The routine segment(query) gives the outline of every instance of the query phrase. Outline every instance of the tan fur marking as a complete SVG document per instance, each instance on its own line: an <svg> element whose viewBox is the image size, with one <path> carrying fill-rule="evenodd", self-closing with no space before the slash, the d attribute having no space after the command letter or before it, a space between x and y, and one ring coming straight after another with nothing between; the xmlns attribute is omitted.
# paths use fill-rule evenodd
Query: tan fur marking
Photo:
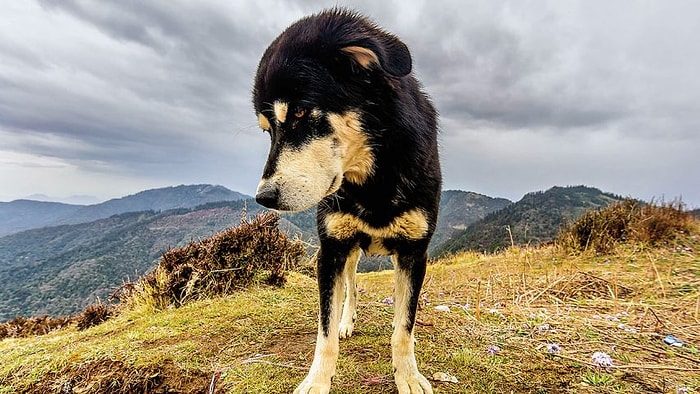
<svg viewBox="0 0 700 394"><path fill-rule="evenodd" d="M288 110L288 104L283 102L277 101L275 101L273 105L273 109L276 119L279 123L284 123L286 120L286 118Z"/></svg>
<svg viewBox="0 0 700 394"><path fill-rule="evenodd" d="M329 235L337 239L347 239L353 237L359 232L381 239L390 238L403 238L417 240L425 236L428 230L428 225L426 217L424 213L417 209L406 212L392 220L387 226L379 228L373 227L355 216L347 213L337 213L329 214L325 219L325 224Z"/></svg>
<svg viewBox="0 0 700 394"><path fill-rule="evenodd" d="M363 47L357 46L347 46L349 47L342 48L341 51L353 57L356 62L365 68L369 68L373 64L378 64L379 60L377 56L374 52L369 49Z"/></svg>
<svg viewBox="0 0 700 394"><path fill-rule="evenodd" d="M259 114L258 115L258 119L259 127L264 130L269 130L271 129L271 125L269 120L266 116L261 113Z"/></svg>
<svg viewBox="0 0 700 394"><path fill-rule="evenodd" d="M272 176L261 181L258 190L270 185L278 189L280 194L279 202L282 210L298 211L306 209L316 204L327 195L334 193L339 189L342 182L340 161L335 156L334 148L335 143L332 136L314 139L299 149L289 148L284 148L279 152L277 170Z"/></svg>
<svg viewBox="0 0 700 394"><path fill-rule="evenodd" d="M315 119L319 119L323 114L324 113L320 110L316 108L313 108L310 112L310 116Z"/></svg>
<svg viewBox="0 0 700 394"><path fill-rule="evenodd" d="M328 120L335 133L341 145L341 156L343 171L343 176L348 182L362 185L374 171L374 158L366 136L362 130L359 114L353 111L349 111L344 114L340 114L332 113L328 115Z"/></svg>

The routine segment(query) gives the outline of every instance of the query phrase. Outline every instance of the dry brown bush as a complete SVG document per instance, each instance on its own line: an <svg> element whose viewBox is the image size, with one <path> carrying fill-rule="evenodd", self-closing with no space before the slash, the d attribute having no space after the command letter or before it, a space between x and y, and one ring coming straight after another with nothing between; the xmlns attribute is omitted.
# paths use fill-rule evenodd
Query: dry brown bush
<svg viewBox="0 0 700 394"><path fill-rule="evenodd" d="M54 318L47 316L39 317L18 317L4 323L0 323L0 339L7 338L27 337L37 335L42 335L65 327L69 325L74 321L72 317L62 317Z"/></svg>
<svg viewBox="0 0 700 394"><path fill-rule="evenodd" d="M100 302L88 306L80 313L72 316L52 317L48 316L28 317L21 316L0 324L0 339L7 338L26 337L46 334L53 331L63 329L77 322L77 328L81 330L97 325L113 316L116 312L116 306L105 304Z"/></svg>
<svg viewBox="0 0 700 394"><path fill-rule="evenodd" d="M116 314L116 307L113 305L109 305L98 302L98 303L90 305L84 309L82 313L75 318L77 322L77 328L80 330L88 328L99 324L107 320L111 317Z"/></svg>
<svg viewBox="0 0 700 394"><path fill-rule="evenodd" d="M248 287L257 278L265 275L264 281L272 285L281 285L286 281L285 274L287 270L294 269L305 255L305 247L300 240L291 240L285 233L278 229L279 216L270 212L259 214L251 221L243 217L240 226L228 229L200 242L192 242L184 247L170 250L163 255L159 264L154 270L139 281L124 301L150 304L155 307L179 306L190 300L225 294Z"/></svg>
<svg viewBox="0 0 700 394"><path fill-rule="evenodd" d="M694 222L693 216L686 210L681 202L662 203L658 204L652 203L648 204L632 199L626 199L598 210L588 211L575 222L559 234L557 241L559 245L577 252L592 250L598 253L609 253L617 244L631 241L655 245L672 240L677 234L689 232Z"/></svg>

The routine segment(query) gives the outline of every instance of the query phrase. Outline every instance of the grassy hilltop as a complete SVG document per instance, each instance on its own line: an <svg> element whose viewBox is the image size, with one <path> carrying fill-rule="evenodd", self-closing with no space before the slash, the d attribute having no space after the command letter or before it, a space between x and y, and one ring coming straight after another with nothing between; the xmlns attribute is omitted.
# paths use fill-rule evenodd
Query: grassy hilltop
<svg viewBox="0 0 700 394"><path fill-rule="evenodd" d="M425 279L416 329L418 365L421 371L430 378L437 393L700 393L700 224L676 206L644 207L628 202L584 215L552 245L537 247L513 247L496 254L462 253L432 262ZM252 249L270 244L250 241L239 231L235 242L222 237L172 252L156 272L129 287L122 306L107 321L84 330L76 326L87 317L63 322L64 327L43 335L23 337L32 324L41 327L42 321L7 323L0 330L0 387L0 393L289 393L304 376L313 356L317 314L316 283L307 265L295 266L292 258L280 258L291 271L283 275L275 267L252 261ZM358 274L359 300L356 328L352 338L341 341L341 353L331 393L394 393L390 347L393 275L391 271ZM239 263L262 271L235 278L242 269L213 266L218 250L228 250L228 261L235 260L234 250L247 251L249 258ZM663 340L669 333L684 342L682 347L666 344ZM292 247L285 239L275 238L274 244ZM217 295L207 294L213 283L221 290Z"/></svg>

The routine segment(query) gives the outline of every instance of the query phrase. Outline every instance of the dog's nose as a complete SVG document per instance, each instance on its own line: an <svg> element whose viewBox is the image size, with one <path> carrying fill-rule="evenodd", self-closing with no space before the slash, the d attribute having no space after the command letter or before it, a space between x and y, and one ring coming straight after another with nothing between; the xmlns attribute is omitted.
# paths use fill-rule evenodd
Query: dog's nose
<svg viewBox="0 0 700 394"><path fill-rule="evenodd" d="M279 199L279 192L278 188L273 185L268 185L263 187L259 188L256 195L256 202L268 208L274 209L278 209Z"/></svg>

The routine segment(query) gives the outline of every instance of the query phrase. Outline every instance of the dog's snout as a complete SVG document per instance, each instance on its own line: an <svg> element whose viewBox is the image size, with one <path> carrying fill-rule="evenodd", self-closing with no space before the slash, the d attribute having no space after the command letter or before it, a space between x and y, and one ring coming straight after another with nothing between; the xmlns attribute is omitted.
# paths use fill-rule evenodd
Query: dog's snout
<svg viewBox="0 0 700 394"><path fill-rule="evenodd" d="M278 188L274 185L266 184L259 188L256 195L256 202L268 208L273 209L279 209L279 199L280 193Z"/></svg>

